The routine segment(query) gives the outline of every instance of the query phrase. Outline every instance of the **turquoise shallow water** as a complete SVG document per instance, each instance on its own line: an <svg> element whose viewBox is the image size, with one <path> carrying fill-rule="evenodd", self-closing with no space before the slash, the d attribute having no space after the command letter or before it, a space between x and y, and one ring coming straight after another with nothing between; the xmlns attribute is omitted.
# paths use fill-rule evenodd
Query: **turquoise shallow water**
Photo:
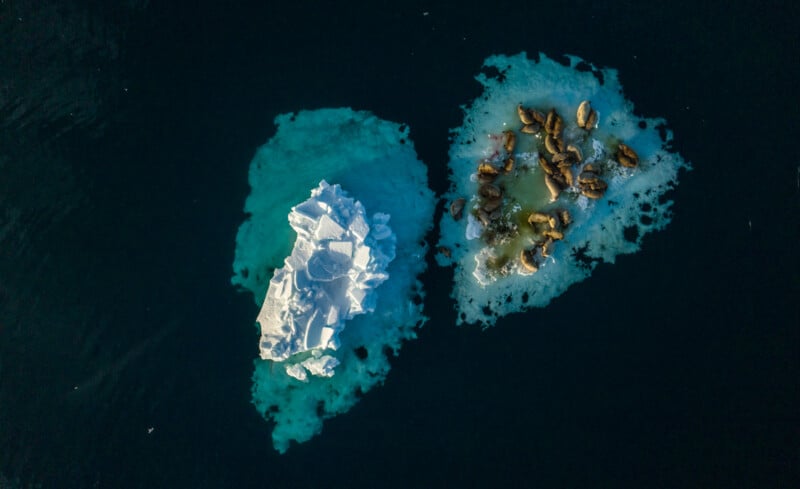
<svg viewBox="0 0 800 489"><path fill-rule="evenodd" d="M0 486L85 487L485 487L534 485L544 487L793 487L797 479L798 278L797 269L798 175L792 145L797 102L791 91L797 76L797 7L749 3L672 6L587 2L565 5L422 5L325 7L290 4L267 8L256 2L201 2L189 12L176 4L129 2L110 7L78 0L50 8L47 3L18 1L0 6L0 280ZM270 428L250 404L252 361L256 354L255 305L229 285L235 235L247 191L247 167L257 147L269 139L275 114L306 108L349 106L409 124L418 155L427 163L430 183L439 195L447 188L448 129L461 125L460 107L481 91L473 78L488 54L521 52L570 53L619 71L626 95L643 115L665 117L675 134L674 148L695 166L672 195L676 215L666 231L647 236L642 251L603 268L542 310L504 318L490 331L454 326L449 271L432 265L426 275L428 324L396 359L384 386L372 390L353 410L326 423L323 434L279 457L270 444ZM555 35L547 20L564 19Z"/></svg>

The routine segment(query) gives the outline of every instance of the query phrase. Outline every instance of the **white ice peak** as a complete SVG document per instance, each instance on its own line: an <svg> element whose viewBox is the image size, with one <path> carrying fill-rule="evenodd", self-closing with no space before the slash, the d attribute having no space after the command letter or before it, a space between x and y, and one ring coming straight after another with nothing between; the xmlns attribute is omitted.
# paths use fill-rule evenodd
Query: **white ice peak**
<svg viewBox="0 0 800 489"><path fill-rule="evenodd" d="M270 283L266 297L257 319L261 327L260 354L263 359L283 361L298 353L314 350L337 349L339 345L338 334L344 327L344 322L356 315L374 311L376 299L374 289L388 278L387 267L395 255L396 237L388 225L389 215L376 212L368 221L363 205L353 199L338 185L330 185L323 180L306 201L292 208L287 220L298 235L291 255L285 259L284 267L276 270ZM324 368L305 368L313 375L331 376L335 365L329 364ZM292 371L287 367L287 372L298 379L301 375L297 370L301 364L296 364Z"/></svg>

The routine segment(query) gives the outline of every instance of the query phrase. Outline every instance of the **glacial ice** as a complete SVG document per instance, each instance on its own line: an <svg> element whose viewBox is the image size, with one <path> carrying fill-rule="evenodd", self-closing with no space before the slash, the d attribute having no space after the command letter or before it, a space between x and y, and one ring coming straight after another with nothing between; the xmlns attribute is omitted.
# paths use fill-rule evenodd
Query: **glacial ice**
<svg viewBox="0 0 800 489"><path fill-rule="evenodd" d="M434 195L428 188L426 166L417 158L407 126L379 119L368 112L344 108L307 111L280 115L275 119L276 133L258 150L251 163L249 177L251 192L244 205L249 218L240 226L236 240L232 283L252 293L257 305L262 306L274 272L284 265L298 271L304 267L302 257L320 253L317 263L306 263L313 277L343 281L350 280L351 270L373 270L371 278L354 280L365 287L346 287L349 315L336 313L344 328L329 337L323 349L324 337L305 345L320 345L304 352L299 349L283 361L255 359L251 402L264 417L274 421L273 444L281 453L287 450L292 440L303 443L321 431L323 420L348 411L362 394L384 381L389 371L388 354L397 353L404 341L415 338L415 329L425 322L420 299L424 294L417 277L426 269L424 235L431 229L434 210ZM313 208L314 204L303 203L323 179L332 186L339 185L354 202L360 202L365 211L345 220ZM284 281L274 289L275 298L289 298L295 291L308 290L305 274L295 274L294 290ZM394 241L394 260L380 259L387 266L370 268L379 252L391 256L388 244ZM352 252L351 262L335 266L337 255ZM286 221L293 205L296 213L292 227ZM301 233L309 233L309 237L298 239ZM320 242L328 243L323 253ZM277 310L266 315L281 315Z"/></svg>

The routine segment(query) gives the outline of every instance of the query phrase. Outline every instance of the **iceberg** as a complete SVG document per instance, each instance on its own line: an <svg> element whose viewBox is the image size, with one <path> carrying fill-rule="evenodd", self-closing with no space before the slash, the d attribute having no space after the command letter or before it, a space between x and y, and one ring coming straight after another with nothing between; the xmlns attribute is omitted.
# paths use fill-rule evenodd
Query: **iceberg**
<svg viewBox="0 0 800 489"><path fill-rule="evenodd" d="M395 255L396 237L387 224L389 216L379 213L374 216L372 233L363 204L348 197L339 185L330 185L323 180L306 201L292 208L288 220L298 236L291 254L287 259L283 267L275 271L257 320L261 327L260 355L263 360L286 361L299 353L329 349L336 350L339 345L338 335L344 328L346 321L358 314L373 312L375 307L375 289L389 277L385 270ZM335 364L327 363L325 368L317 368L318 362L301 364L314 375L332 376ZM286 365L287 373L301 380L296 365Z"/></svg>
<svg viewBox="0 0 800 489"><path fill-rule="evenodd" d="M634 105L625 98L615 69L599 69L573 56L565 66L541 54L537 62L523 53L513 56L494 55L485 60L484 71L477 78L485 90L465 111L463 126L454 130L449 156L451 186L445 197L452 205L440 220L439 265L454 266L453 296L458 306L457 323L479 323L488 328L501 316L535 307L543 307L574 284L588 277L599 262L613 263L618 255L639 251L644 234L662 229L671 221L671 202L663 195L677 184L679 171L692 169L680 156L670 151L672 136L663 119L641 117L633 113Z"/></svg>
<svg viewBox="0 0 800 489"><path fill-rule="evenodd" d="M423 288L417 277L426 269L424 236L432 227L435 200L427 184L427 168L417 157L407 126L379 119L370 113L345 108L304 111L276 116L276 133L258 149L250 165L249 180L251 191L245 203L246 218L237 232L232 283L251 294L261 310L259 314L260 354L254 361L252 401L259 413L274 423L273 446L284 453L293 441L305 442L321 431L323 420L350 410L360 396L384 381L390 369L388 355L397 354L403 342L417 337L415 330L427 320L422 313ZM324 300L300 299L302 293L324 294ZM302 315L306 307L316 312L315 319Z"/></svg>

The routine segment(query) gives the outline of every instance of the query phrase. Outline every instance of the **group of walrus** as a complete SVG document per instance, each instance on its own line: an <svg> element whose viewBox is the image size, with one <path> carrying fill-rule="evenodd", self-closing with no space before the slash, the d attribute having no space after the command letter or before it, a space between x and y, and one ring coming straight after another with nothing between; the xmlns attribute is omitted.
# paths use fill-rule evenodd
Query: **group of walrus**
<svg viewBox="0 0 800 489"><path fill-rule="evenodd" d="M519 104L517 108L517 113L522 124L519 133L544 137L544 151L539 151L538 163L544 173L544 179L552 201L556 201L563 190L574 187L584 196L590 199L601 199L609 185L601 178L600 165L588 163L579 168L576 179L573 167L582 164L583 156L579 147L564 140L564 121L553 107L546 114ZM518 135L514 131L507 130L503 132L503 147L505 154L500 167L487 160L483 160L478 164L477 172L479 205L475 211L475 217L487 228L502 216L503 198L503 188L495 183L496 178L513 171L515 164L514 152ZM544 258L552 254L555 242L564 238L564 231L572 219L567 209L557 209L549 212L531 212L528 221L535 233L543 238L532 247L520 251L519 261L525 270L532 273L539 269L539 256ZM598 115L588 100L580 103L576 113L577 126L589 133L598 126ZM614 158L621 166L634 169L639 163L639 157L633 149L623 143L618 143ZM452 202L449 209L452 217L457 221L462 217L466 199L458 198Z"/></svg>

